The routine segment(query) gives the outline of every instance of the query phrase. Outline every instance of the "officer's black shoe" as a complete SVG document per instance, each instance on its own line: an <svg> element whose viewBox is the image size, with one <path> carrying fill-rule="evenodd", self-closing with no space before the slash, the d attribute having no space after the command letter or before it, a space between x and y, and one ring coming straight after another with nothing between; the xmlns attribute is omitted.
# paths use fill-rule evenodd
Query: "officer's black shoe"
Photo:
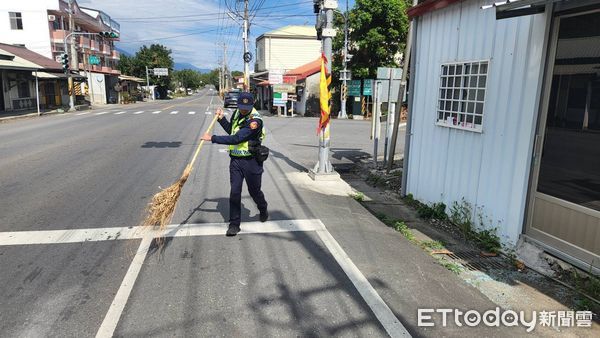
<svg viewBox="0 0 600 338"><path fill-rule="evenodd" d="M241 231L240 226L238 225L229 225L229 227L226 233L226 236L230 237L235 236Z"/></svg>
<svg viewBox="0 0 600 338"><path fill-rule="evenodd" d="M268 220L269 216L269 214L267 210L263 210L265 211L261 211L260 214L259 218L260 222L266 222Z"/></svg>

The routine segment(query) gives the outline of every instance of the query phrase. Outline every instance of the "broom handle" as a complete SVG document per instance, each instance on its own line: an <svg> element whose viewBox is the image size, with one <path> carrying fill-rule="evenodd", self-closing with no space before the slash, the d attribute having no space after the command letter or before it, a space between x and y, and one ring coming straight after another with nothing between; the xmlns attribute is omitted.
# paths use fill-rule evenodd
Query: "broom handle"
<svg viewBox="0 0 600 338"><path fill-rule="evenodd" d="M201 141L195 152L195 153L189 165L190 169L192 167L205 141L206 140L201 140ZM211 123L205 133L209 133L211 131L215 124L218 118L218 115L215 115Z"/></svg>

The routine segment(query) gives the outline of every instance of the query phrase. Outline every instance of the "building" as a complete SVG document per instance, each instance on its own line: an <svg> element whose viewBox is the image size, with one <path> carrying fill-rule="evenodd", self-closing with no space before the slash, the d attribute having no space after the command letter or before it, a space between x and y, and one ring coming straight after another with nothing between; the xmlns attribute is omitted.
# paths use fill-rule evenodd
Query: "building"
<svg viewBox="0 0 600 338"><path fill-rule="evenodd" d="M521 241L532 243L557 256L585 269L597 268L600 264L600 50L600 1L514 0L509 2L494 0L436 1L426 0L407 11L415 26L410 90L405 166L407 173L403 191L426 203L442 202L449 206L468 205L477 229L496 229L504 245L512 249Z"/></svg>
<svg viewBox="0 0 600 338"><path fill-rule="evenodd" d="M256 40L256 59L254 72L251 76L257 91L257 103L261 109L271 109L272 99L272 90L271 85L268 81L270 73L275 73L282 75L288 71L294 69L311 62L321 55L321 41L317 40L317 33L314 26L286 26L275 30L267 32L259 36Z"/></svg>
<svg viewBox="0 0 600 338"><path fill-rule="evenodd" d="M0 43L0 112L28 110L46 110L62 106L62 102L68 102L68 94L66 76L63 71L61 65L53 60L22 47Z"/></svg>
<svg viewBox="0 0 600 338"><path fill-rule="evenodd" d="M73 30L69 26L69 0L30 0L17 2L6 1L0 4L0 42L24 46L31 50L44 56L59 61L61 56L65 51L65 37ZM117 94L113 88L118 82L119 71L117 69L120 55L116 50L112 39L106 39L96 35L78 35L73 38L77 53L77 58L71 57L71 70L77 70L89 79L89 85L82 88L76 87L76 93L80 94L79 101L86 95L92 103L109 103L116 100ZM107 31L120 32L120 25L103 11L82 7L75 0L71 3L73 7L74 31L82 33L96 33ZM66 43L70 47L70 40Z"/></svg>
<svg viewBox="0 0 600 338"><path fill-rule="evenodd" d="M318 59L296 68L285 73L286 78L293 78L296 88L295 94L297 98L297 103L295 104L294 113L304 116L320 116L320 104L319 100L320 96L320 82L321 58Z"/></svg>

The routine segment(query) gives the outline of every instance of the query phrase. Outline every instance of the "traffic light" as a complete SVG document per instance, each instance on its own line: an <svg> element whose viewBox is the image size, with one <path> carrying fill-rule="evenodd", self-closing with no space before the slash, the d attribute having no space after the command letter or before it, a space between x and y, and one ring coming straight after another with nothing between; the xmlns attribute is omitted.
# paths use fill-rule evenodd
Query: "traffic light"
<svg viewBox="0 0 600 338"><path fill-rule="evenodd" d="M98 35L104 38L113 39L115 39L119 38L119 34L115 32L109 31L105 31L98 33Z"/></svg>
<svg viewBox="0 0 600 338"><path fill-rule="evenodd" d="M68 72L70 66L69 65L69 56L67 53L63 53L61 56L61 61L63 70L65 73Z"/></svg>

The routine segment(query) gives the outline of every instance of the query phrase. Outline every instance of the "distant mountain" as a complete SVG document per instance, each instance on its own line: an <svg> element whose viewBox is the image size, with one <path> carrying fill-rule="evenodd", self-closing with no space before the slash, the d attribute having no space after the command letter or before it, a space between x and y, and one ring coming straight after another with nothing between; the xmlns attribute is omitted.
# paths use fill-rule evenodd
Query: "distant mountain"
<svg viewBox="0 0 600 338"><path fill-rule="evenodd" d="M177 70L189 69L197 71L203 73L207 73L211 71L212 70L208 69L199 68L189 63L177 63L177 61L174 65L174 69Z"/></svg>
<svg viewBox="0 0 600 338"><path fill-rule="evenodd" d="M132 56L132 54L126 51L125 50L118 47L115 47L116 50L122 55Z"/></svg>

